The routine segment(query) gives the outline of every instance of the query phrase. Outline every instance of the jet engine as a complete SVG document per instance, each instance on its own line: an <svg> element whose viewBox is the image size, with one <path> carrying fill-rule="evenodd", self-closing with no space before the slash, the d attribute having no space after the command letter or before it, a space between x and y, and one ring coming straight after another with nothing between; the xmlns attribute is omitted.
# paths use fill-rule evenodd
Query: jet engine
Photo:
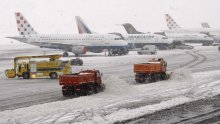
<svg viewBox="0 0 220 124"><path fill-rule="evenodd" d="M83 54L86 54L87 50L88 49L84 46L75 46L73 47L72 48L72 52L76 55L74 56L79 56Z"/></svg>

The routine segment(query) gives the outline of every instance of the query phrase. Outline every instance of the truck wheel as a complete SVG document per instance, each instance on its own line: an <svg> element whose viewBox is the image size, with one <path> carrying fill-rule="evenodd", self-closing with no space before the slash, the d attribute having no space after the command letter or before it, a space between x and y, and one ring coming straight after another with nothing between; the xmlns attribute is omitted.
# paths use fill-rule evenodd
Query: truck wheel
<svg viewBox="0 0 220 124"><path fill-rule="evenodd" d="M139 79L140 83L144 83L145 81L145 77L143 76L141 76L140 81Z"/></svg>
<svg viewBox="0 0 220 124"><path fill-rule="evenodd" d="M69 91L63 91L62 89L62 93L64 97L69 97L71 95L67 92Z"/></svg>
<svg viewBox="0 0 220 124"><path fill-rule="evenodd" d="M139 83L144 83L145 81L145 75L143 74L136 74L135 77L136 82Z"/></svg>
<svg viewBox="0 0 220 124"><path fill-rule="evenodd" d="M150 82L155 82L156 81L156 77L155 74L151 74L150 78Z"/></svg>
<svg viewBox="0 0 220 124"><path fill-rule="evenodd" d="M80 59L79 64L81 67L83 65L83 61L84 60Z"/></svg>
<svg viewBox="0 0 220 124"><path fill-rule="evenodd" d="M76 61L77 65L78 65L82 66L83 64L83 60L81 59L76 59Z"/></svg>
<svg viewBox="0 0 220 124"><path fill-rule="evenodd" d="M85 85L81 85L80 88L80 95L84 96L93 94L95 91L93 90L95 90L93 85L91 84L83 84Z"/></svg>
<svg viewBox="0 0 220 124"><path fill-rule="evenodd" d="M68 57L70 55L66 52L64 52L63 55L63 57Z"/></svg>
<svg viewBox="0 0 220 124"><path fill-rule="evenodd" d="M53 72L51 73L50 74L50 78L52 79L56 79L58 77L57 73Z"/></svg>
<svg viewBox="0 0 220 124"><path fill-rule="evenodd" d="M83 64L83 60L78 58L74 59L71 60L71 65L78 65L82 66Z"/></svg>
<svg viewBox="0 0 220 124"><path fill-rule="evenodd" d="M68 97L71 96L71 93L69 88L64 86L62 88L62 93L64 97Z"/></svg>
<svg viewBox="0 0 220 124"><path fill-rule="evenodd" d="M23 79L29 79L30 77L29 73L23 73L22 75Z"/></svg>
<svg viewBox="0 0 220 124"><path fill-rule="evenodd" d="M161 79L161 74L159 73L155 73L157 74L154 74L155 81L160 81Z"/></svg>
<svg viewBox="0 0 220 124"><path fill-rule="evenodd" d="M139 75L139 83L144 83L145 81L145 76L143 75Z"/></svg>
<svg viewBox="0 0 220 124"><path fill-rule="evenodd" d="M94 84L93 86L92 83L89 85L88 86L88 91L87 95L89 95L94 94L95 90Z"/></svg>
<svg viewBox="0 0 220 124"><path fill-rule="evenodd" d="M75 54L75 57L79 57L81 55L79 54Z"/></svg>
<svg viewBox="0 0 220 124"><path fill-rule="evenodd" d="M100 92L103 92L105 89L105 85L103 84L99 84L100 90Z"/></svg>
<svg viewBox="0 0 220 124"><path fill-rule="evenodd" d="M165 80L166 78L166 73L161 73L161 80Z"/></svg>
<svg viewBox="0 0 220 124"><path fill-rule="evenodd" d="M104 86L103 88L100 84L94 84L94 92L95 94L102 91L103 89L104 91Z"/></svg>
<svg viewBox="0 0 220 124"><path fill-rule="evenodd" d="M89 94L88 91L89 89L87 85L85 84L81 84L80 87L80 91L76 93L80 96L85 96Z"/></svg>

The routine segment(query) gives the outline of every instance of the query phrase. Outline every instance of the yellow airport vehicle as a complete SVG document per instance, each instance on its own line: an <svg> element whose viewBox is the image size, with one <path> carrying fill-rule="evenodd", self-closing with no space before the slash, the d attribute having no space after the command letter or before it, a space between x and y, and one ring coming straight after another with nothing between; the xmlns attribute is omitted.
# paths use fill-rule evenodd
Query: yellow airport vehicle
<svg viewBox="0 0 220 124"><path fill-rule="evenodd" d="M60 74L68 74L72 73L71 65L70 61L63 61L59 59L63 56L58 54L57 54L55 55L49 55L31 56L23 56L15 57L14 60L14 68L5 70L5 75L9 78L15 78L16 76L20 78L21 77L23 77L23 79L36 78L49 78L54 79L58 78ZM45 60L47 57L50 60ZM40 61L38 60L39 58L40 60ZM43 58L44 60L42 60ZM33 59L35 60L32 60ZM37 60L39 61L36 61Z"/></svg>

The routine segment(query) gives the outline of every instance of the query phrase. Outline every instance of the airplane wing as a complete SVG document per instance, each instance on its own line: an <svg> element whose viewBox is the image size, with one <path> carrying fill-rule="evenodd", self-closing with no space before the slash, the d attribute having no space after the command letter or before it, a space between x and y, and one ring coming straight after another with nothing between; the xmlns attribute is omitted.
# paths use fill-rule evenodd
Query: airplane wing
<svg viewBox="0 0 220 124"><path fill-rule="evenodd" d="M27 38L23 37L5 37L8 38L12 39L22 42L27 43Z"/></svg>

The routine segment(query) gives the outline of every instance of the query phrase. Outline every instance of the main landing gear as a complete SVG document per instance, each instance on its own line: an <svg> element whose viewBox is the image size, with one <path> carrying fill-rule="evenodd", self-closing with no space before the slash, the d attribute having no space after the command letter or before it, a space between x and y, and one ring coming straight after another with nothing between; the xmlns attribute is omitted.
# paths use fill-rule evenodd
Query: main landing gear
<svg viewBox="0 0 220 124"><path fill-rule="evenodd" d="M63 57L68 57L69 56L68 52L64 52L63 55Z"/></svg>
<svg viewBox="0 0 220 124"><path fill-rule="evenodd" d="M129 50L126 48L120 48L118 49L112 49L108 50L108 56L114 56L119 55L117 56L125 55L129 53Z"/></svg>

